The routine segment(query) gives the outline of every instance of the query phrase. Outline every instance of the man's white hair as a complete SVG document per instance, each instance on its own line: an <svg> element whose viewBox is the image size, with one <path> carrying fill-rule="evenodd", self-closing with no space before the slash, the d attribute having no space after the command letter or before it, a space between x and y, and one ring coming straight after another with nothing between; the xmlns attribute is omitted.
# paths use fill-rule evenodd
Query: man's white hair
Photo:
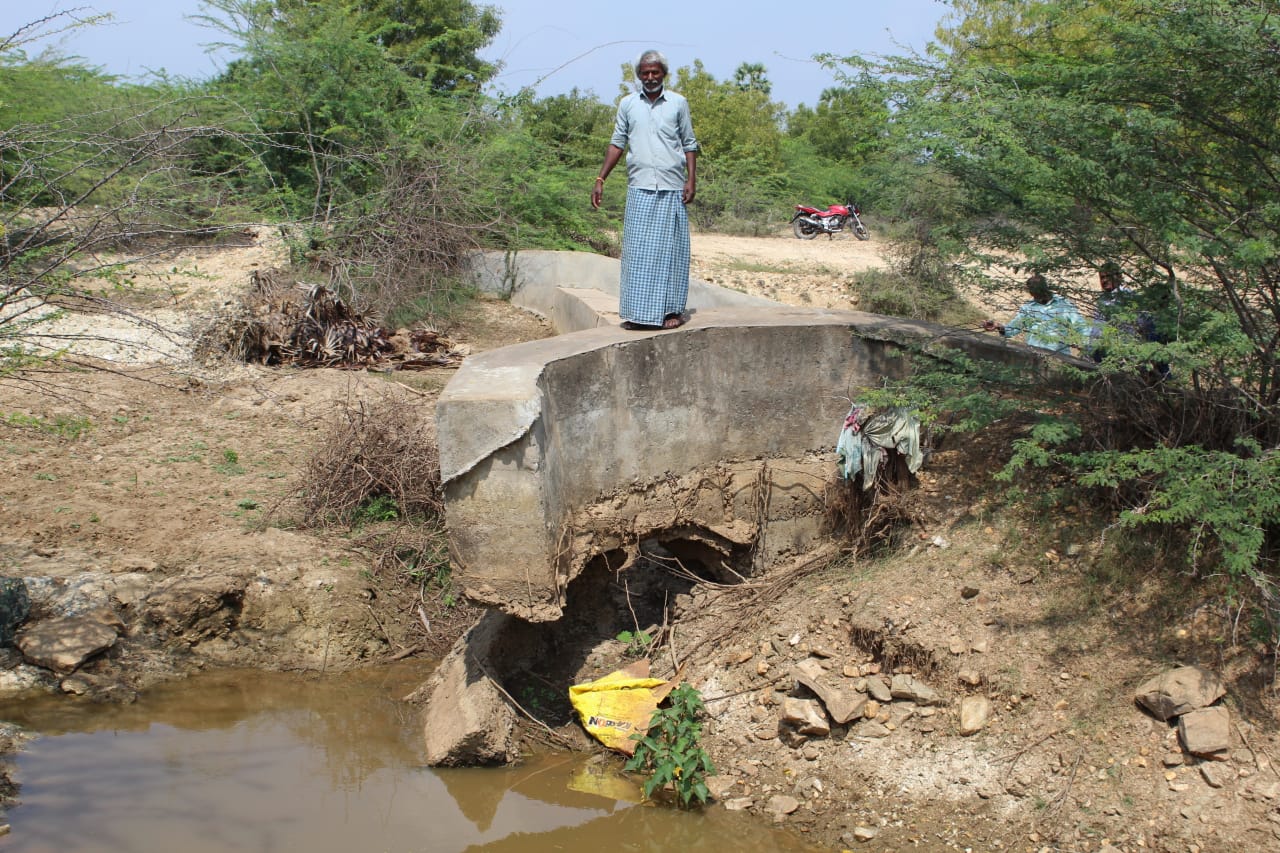
<svg viewBox="0 0 1280 853"><path fill-rule="evenodd" d="M636 59L633 69L637 78L639 78L640 66L646 64L658 64L662 69L665 74L669 74L670 69L667 59L663 53L657 50L650 49L645 51Z"/></svg>

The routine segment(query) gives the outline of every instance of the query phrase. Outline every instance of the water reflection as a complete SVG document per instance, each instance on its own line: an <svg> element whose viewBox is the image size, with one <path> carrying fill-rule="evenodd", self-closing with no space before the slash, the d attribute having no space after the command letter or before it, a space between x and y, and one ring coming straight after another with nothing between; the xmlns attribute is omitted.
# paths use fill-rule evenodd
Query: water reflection
<svg viewBox="0 0 1280 853"><path fill-rule="evenodd" d="M397 700L426 678L420 665L321 679L239 672L210 674L152 691L131 706L93 706L59 697L0 708L0 716L43 734L16 761L22 801L8 814L13 833L2 843L5 850L70 853L248 851L533 851L574 849L800 851L808 848L789 836L769 831L742 816L714 809L703 816L635 805L636 788L601 765L574 756L545 755L513 768L432 771L421 766L417 712Z"/></svg>

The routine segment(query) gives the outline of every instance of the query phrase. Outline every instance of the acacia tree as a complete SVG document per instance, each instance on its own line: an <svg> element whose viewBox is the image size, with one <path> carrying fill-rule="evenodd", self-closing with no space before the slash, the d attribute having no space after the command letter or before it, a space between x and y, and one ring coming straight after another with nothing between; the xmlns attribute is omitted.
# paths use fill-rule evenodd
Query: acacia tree
<svg viewBox="0 0 1280 853"><path fill-rule="evenodd" d="M1274 0L1111 0L1103 5L1077 0L1002 3L968 0L957 7L975 14L950 23L948 50L875 68L897 84L895 125L913 156L952 178L963 191L958 216L946 224L947 232L965 241L971 258L990 259L992 248L1045 271L1095 269L1108 259L1118 259L1142 296L1140 309L1156 316L1161 339L1147 342L1118 335L1093 387L1092 408L1121 416L1124 431L1098 423L1044 429L1018 449L1017 465L1062 463L1084 484L1105 490L1123 504L1122 524L1172 523L1190 531L1194 559L1214 551L1237 577L1247 576L1269 593L1280 536L1280 365L1280 202L1280 79L1272 71L1280 43L1280 5ZM1151 364L1170 365L1152 384L1137 380Z"/></svg>
<svg viewBox="0 0 1280 853"><path fill-rule="evenodd" d="M241 54L211 88L250 113L255 127L271 140L262 154L278 185L288 194L295 214L326 224L340 209L379 189L387 155L414 142L453 136L452 119L437 127L435 121L456 111L442 97L473 96L495 69L475 56L497 32L498 17L463 0L345 3L338 0L204 0L207 13L197 19L231 37L230 47Z"/></svg>

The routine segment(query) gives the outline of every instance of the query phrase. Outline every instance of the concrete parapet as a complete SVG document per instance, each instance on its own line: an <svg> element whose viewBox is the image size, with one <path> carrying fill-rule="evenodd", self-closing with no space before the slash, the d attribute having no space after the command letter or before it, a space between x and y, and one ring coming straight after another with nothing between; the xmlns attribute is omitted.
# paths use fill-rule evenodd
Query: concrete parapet
<svg viewBox="0 0 1280 853"><path fill-rule="evenodd" d="M910 343L937 342L1007 361L1011 348L1002 342L933 325L861 313L769 306L695 310L689 323L674 331L636 333L610 325L492 351L469 358L439 398L437 416L447 520L457 579L469 597L530 621L556 620L562 613L567 585L592 556L617 551L633 557L638 540L650 536L750 562L804 549L820 536L823 484L834 475L834 445L852 398L886 378L906 375Z"/></svg>
<svg viewBox="0 0 1280 853"><path fill-rule="evenodd" d="M592 328L602 324L600 313L582 310L582 293L566 301L564 289L597 291L613 299L601 301L595 296L590 307L616 313L620 268L619 259L583 252L528 250L517 252L488 251L473 253L469 263L469 276L476 288L483 292L510 298L512 303L547 318L560 334ZM693 277L690 282L687 307L693 311L723 307L777 307L780 303L714 286Z"/></svg>

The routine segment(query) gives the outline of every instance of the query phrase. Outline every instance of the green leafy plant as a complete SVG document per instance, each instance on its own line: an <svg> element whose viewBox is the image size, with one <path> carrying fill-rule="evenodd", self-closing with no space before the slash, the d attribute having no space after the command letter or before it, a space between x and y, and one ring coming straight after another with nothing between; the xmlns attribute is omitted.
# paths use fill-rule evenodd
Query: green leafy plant
<svg viewBox="0 0 1280 853"><path fill-rule="evenodd" d="M389 495L384 494L371 497L357 507L353 515L353 523L358 526L362 524L392 521L399 519L401 515L399 507L395 499Z"/></svg>
<svg viewBox="0 0 1280 853"><path fill-rule="evenodd" d="M626 645L625 656L633 658L638 658L646 654L654 638L646 631L641 630L633 631L625 630L616 635L616 639Z"/></svg>
<svg viewBox="0 0 1280 853"><path fill-rule="evenodd" d="M694 801L704 805L708 796L706 778L716 772L711 760L700 744L702 729L700 718L705 709L699 690L684 682L668 696L667 707L655 709L647 734L632 736L638 743L634 755L625 765L625 770L651 773L643 786L644 796L652 799L654 792L671 784L681 808L690 808Z"/></svg>
<svg viewBox="0 0 1280 853"><path fill-rule="evenodd" d="M234 450L228 449L224 449L222 453L223 461L214 466L214 470L221 474L232 476L237 476L242 474L246 471L239 462L238 454Z"/></svg>

